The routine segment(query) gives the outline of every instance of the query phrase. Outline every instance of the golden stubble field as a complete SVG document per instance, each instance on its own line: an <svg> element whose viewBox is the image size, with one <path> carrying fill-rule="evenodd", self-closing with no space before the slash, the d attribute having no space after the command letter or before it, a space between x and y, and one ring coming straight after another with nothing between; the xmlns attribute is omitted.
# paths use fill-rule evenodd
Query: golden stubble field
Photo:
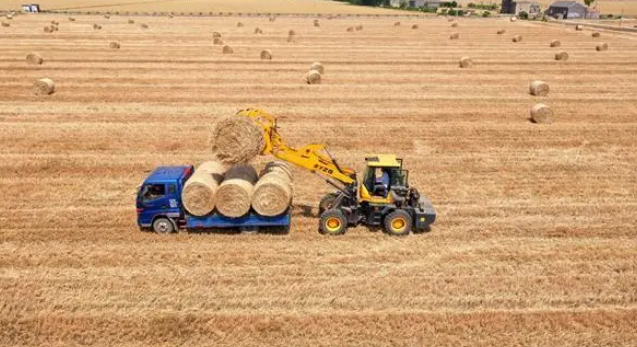
<svg viewBox="0 0 637 347"><path fill-rule="evenodd" d="M604 32L600 39L571 28L501 20L461 20L457 29L444 19L402 19L401 27L393 27L394 19L351 18L323 20L317 29L310 18L162 18L136 17L133 26L123 17L78 16L70 23L64 15L17 16L8 27L0 27L0 311L0 345L227 346L636 346L637 290L637 36ZM291 144L326 143L340 161L362 170L363 155L372 152L400 153L411 172L411 182L432 199L440 215L431 232L398 239L358 227L342 237L330 238L317 234L317 218L295 208L293 229L288 236L266 235L179 234L167 238L137 231L133 201L137 186L155 165L196 163L209 158L208 135L214 120L246 107L260 107L280 116L281 132ZM329 187L313 175L296 169L296 203L315 205ZM542 100L557 112L554 125L533 125L527 120L529 108ZM312 61L321 61L326 67L323 85L305 85L303 77ZM33 96L32 83L43 76L55 79L58 92L45 98ZM542 79L551 85L550 96L538 99L527 94L530 80ZM230 57L212 44L212 31L219 31L236 52ZM42 66L26 66L25 55L37 51L46 59ZM458 69L458 58L470 55L476 64L472 69ZM60 21L60 32L45 34L41 29L52 20ZM567 63L552 60L558 49L570 53ZM271 49L274 60L260 61L260 50ZM607 52L594 51L598 40L611 44ZM285 42L290 28L299 33L296 43ZM348 33L345 28L359 23L365 30ZM551 39L561 39L561 48L548 48ZM109 41L121 42L121 50L109 50ZM447 40L453 31L461 33L458 41ZM514 34L524 35L521 43L510 42ZM102 31L92 30L93 23L102 23ZM265 33L253 35L256 25Z"/></svg>
<svg viewBox="0 0 637 347"><path fill-rule="evenodd" d="M47 0L39 3L42 11L59 10L66 10L87 12L91 11L114 12L162 12L187 13L212 12L259 13L287 13L358 14L401 14L400 10L363 6L356 6L340 1L318 0L201 0L194 1L190 0L93 0L89 1L69 0ZM20 0L3 0L0 5L0 9L21 10L21 5L26 3Z"/></svg>

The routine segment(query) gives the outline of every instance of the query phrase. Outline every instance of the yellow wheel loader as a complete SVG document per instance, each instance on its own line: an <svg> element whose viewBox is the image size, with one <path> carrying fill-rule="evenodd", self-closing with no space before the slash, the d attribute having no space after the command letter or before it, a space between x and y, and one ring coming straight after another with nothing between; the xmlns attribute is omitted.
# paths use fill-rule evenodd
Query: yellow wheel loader
<svg viewBox="0 0 637 347"><path fill-rule="evenodd" d="M331 156L325 145L313 144L296 149L288 146L277 131L276 117L258 109L246 109L238 112L237 116L249 118L263 130L265 145L262 155L270 154L282 161L289 162L319 175L338 190L324 196L319 203L319 229L321 233L331 235L340 235L345 233L349 227L361 224L377 227L381 226L387 234L399 236L408 235L412 230L429 231L436 218L436 212L428 199L420 194L416 188L410 187L408 181L409 171L404 169L402 160L394 155L384 154L369 155L365 157L366 168L360 180L355 171L340 164Z"/></svg>

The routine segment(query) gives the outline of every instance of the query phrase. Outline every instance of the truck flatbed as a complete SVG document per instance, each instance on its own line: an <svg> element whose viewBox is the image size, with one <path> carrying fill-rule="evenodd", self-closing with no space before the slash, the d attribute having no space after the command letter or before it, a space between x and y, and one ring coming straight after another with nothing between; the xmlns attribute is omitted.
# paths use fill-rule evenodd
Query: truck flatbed
<svg viewBox="0 0 637 347"><path fill-rule="evenodd" d="M186 228L191 229L229 228L249 228L272 227L286 227L290 225L291 218L289 210L278 216L269 217L260 215L250 211L247 215L237 218L233 218L227 217L215 212L215 213L205 216L200 217L188 215L186 217Z"/></svg>

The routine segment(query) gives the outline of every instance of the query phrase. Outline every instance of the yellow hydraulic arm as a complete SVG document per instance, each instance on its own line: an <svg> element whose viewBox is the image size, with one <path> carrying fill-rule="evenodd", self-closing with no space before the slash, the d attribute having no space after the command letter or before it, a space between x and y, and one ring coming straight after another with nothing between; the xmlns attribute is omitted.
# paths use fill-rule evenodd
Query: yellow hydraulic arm
<svg viewBox="0 0 637 347"><path fill-rule="evenodd" d="M351 184L355 182L356 174L354 170L340 166L328 153L325 145L313 144L296 149L288 146L277 131L276 118L262 110L256 109L246 109L239 112L235 115L250 118L263 129L265 145L264 149L261 154L271 154L281 160L292 163L314 173L334 179L344 184Z"/></svg>

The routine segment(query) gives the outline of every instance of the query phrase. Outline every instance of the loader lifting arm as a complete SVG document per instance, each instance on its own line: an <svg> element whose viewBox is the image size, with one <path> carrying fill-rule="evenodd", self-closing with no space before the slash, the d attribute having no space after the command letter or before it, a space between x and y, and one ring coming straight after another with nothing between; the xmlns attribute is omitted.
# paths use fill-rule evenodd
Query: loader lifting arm
<svg viewBox="0 0 637 347"><path fill-rule="evenodd" d="M238 112L236 115L252 119L254 123L260 126L263 130L265 145L261 154L271 154L275 157L281 160L292 163L302 168L326 178L329 183L336 186L334 180L346 186L356 185L356 172L352 169L341 166L337 162L328 152L325 145L319 144L312 144L296 149L287 145L278 132L276 122L276 118L264 111L257 109L246 109Z"/></svg>

